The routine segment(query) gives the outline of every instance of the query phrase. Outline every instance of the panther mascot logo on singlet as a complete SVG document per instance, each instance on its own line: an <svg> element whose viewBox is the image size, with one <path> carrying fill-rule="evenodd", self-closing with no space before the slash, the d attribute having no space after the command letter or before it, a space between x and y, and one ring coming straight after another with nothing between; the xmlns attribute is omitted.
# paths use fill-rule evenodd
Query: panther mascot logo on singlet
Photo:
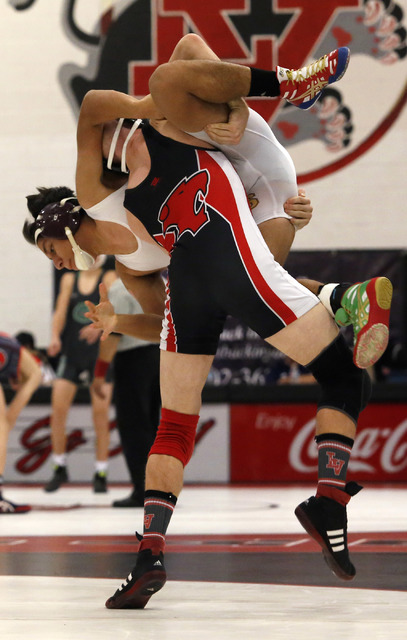
<svg viewBox="0 0 407 640"><path fill-rule="evenodd" d="M86 68L68 61L62 65L59 75L62 88L76 115L85 93L92 89L115 89L140 97L149 93L148 80L155 68L169 59L178 40L188 32L199 33L221 59L264 69L275 69L276 65L292 68L298 68L340 46L349 46L352 54L349 70L341 82L325 89L320 100L306 113L280 100L253 98L247 102L269 122L278 140L288 149L294 160L299 182L309 182L340 170L368 152L386 133L396 120L407 101L407 19L407 0L269 0L208 0L204 3L187 0L107 0L98 16L95 10L93 32L86 31L81 15L88 3L84 0L66 0L62 5L64 30L75 47L80 47L88 58ZM9 4L22 13L36 5L41 5L42 0L9 0Z"/></svg>
<svg viewBox="0 0 407 640"><path fill-rule="evenodd" d="M187 178L183 178L173 190L161 207L158 218L162 225L163 236L165 241L168 232L173 232L177 241L186 231L195 236L209 220L209 214L207 210L206 199L210 178L209 174L207 170L201 170Z"/></svg>
<svg viewBox="0 0 407 640"><path fill-rule="evenodd" d="M6 367L8 363L8 359L9 360L7 352L1 348L0 349L0 371Z"/></svg>

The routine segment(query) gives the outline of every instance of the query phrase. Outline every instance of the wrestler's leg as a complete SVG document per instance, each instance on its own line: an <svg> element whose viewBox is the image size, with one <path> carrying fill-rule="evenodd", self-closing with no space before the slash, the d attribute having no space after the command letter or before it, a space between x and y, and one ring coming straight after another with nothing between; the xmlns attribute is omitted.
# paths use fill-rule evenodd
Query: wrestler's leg
<svg viewBox="0 0 407 640"><path fill-rule="evenodd" d="M322 305L318 305L266 341L301 363L307 365L319 383L321 392L316 419L316 441L318 449L318 483L316 495L301 503L295 510L296 515L305 530L320 544L326 562L335 575L344 580L352 580L356 571L350 560L347 544L347 519L346 506L352 496L362 488L355 483L346 481L347 469L355 436L359 413L366 405L370 396L370 380L367 373L357 368L353 362L351 353L341 335L336 338L338 330Z"/></svg>
<svg viewBox="0 0 407 640"><path fill-rule="evenodd" d="M170 62L177 60L215 60L220 61L220 58L216 54L206 43L201 37L193 33L189 33L180 39L174 49L169 61Z"/></svg>
<svg viewBox="0 0 407 640"><path fill-rule="evenodd" d="M183 485L183 471L192 453L201 402L201 393L213 360L213 356L181 354L161 350L161 365L160 370L162 401L162 415L157 435L148 460L146 472L146 489L144 505L144 527L137 558L137 562L126 581L106 603L106 608L144 608L151 596L165 585L166 579L164 561L165 535L180 492Z"/></svg>
<svg viewBox="0 0 407 640"><path fill-rule="evenodd" d="M4 472L6 461L7 444L9 435L10 427L7 418L7 411L5 399L3 389L0 384L0 479ZM0 488L1 491L1 485Z"/></svg>
<svg viewBox="0 0 407 640"><path fill-rule="evenodd" d="M318 304L305 314L267 340L273 346L300 364L305 366L317 358L319 354L331 344L338 335L339 331L337 327L322 304ZM318 412L316 434L333 431L353 438L355 434L355 422L346 415L336 410L325 409Z"/></svg>
<svg viewBox="0 0 407 640"><path fill-rule="evenodd" d="M191 415L198 415L201 407L201 394L213 361L213 356L203 355L180 354L167 351L161 351L160 372L160 383L163 408L177 413ZM183 470L184 466L181 461L171 456L151 454L148 460L146 471L146 490L158 490L172 493L177 497L182 489L183 479Z"/></svg>
<svg viewBox="0 0 407 640"><path fill-rule="evenodd" d="M349 50L344 46L302 69L292 70L277 67L277 71L269 71L211 59L175 59L158 67L151 76L149 86L152 97L159 110L174 124L183 130L199 131L212 122L225 122L219 116L219 111L215 107L243 97L252 96L284 97L302 109L309 109L320 96L323 87L340 79L346 70L349 58ZM206 117L202 111L207 103Z"/></svg>
<svg viewBox="0 0 407 640"><path fill-rule="evenodd" d="M92 411L93 423L95 434L95 472L93 478L93 490L97 493L105 493L107 490L107 483L108 461L110 437L109 418L109 411L111 403L113 391L113 383L109 382L105 382L104 397L100 397L90 386L90 395Z"/></svg>
<svg viewBox="0 0 407 640"><path fill-rule="evenodd" d="M69 380L61 378L54 380L52 387L51 400L51 417L50 421L52 448L53 454L61 455L66 453L66 425L68 413L74 399L77 389L77 385Z"/></svg>
<svg viewBox="0 0 407 640"><path fill-rule="evenodd" d="M3 478L6 462L7 445L8 441L9 433L11 427L7 418L7 408L4 393L0 383L0 514L23 513L30 511L32 508L28 505L17 505L4 498L2 493L4 480Z"/></svg>
<svg viewBox="0 0 407 640"><path fill-rule="evenodd" d="M354 350L353 357L356 365L363 369L373 365L383 354L388 344L390 312L393 290L391 282L385 277L379 277L360 283L331 283L325 284L315 280L300 278L299 282L314 294L318 296L324 306L340 326L344 326L352 324L354 333ZM288 255L294 236L294 227L287 219L273 217L262 222L258 226L269 249L278 263L283 265Z"/></svg>
<svg viewBox="0 0 407 640"><path fill-rule="evenodd" d="M102 398L99 396L90 388L90 395L91 401L93 422L96 439L96 460L101 461L107 461L108 455L110 437L109 428L109 412L113 391L113 383L105 383L105 396Z"/></svg>
<svg viewBox="0 0 407 640"><path fill-rule="evenodd" d="M70 380L62 378L58 378L53 382L51 398L52 410L50 422L53 464L53 475L48 483L44 487L45 491L52 492L58 490L60 486L68 480L68 475L66 465L66 446L67 442L66 433L66 425L68 413L74 399L77 389L77 385Z"/></svg>

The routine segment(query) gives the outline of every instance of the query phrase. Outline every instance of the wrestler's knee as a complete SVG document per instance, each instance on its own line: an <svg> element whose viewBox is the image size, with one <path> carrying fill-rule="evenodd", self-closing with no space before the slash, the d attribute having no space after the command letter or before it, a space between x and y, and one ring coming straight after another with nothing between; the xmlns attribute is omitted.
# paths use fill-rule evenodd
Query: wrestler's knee
<svg viewBox="0 0 407 640"><path fill-rule="evenodd" d="M184 467L188 464L194 449L195 437L199 416L197 415L184 414L163 408L160 422L155 440L149 455L155 454L172 456L181 461Z"/></svg>
<svg viewBox="0 0 407 640"><path fill-rule="evenodd" d="M178 58L186 60L189 59L194 59L198 58L203 46L207 47L202 38L198 35L194 33L189 33L182 37L177 44L174 53Z"/></svg>
<svg viewBox="0 0 407 640"><path fill-rule="evenodd" d="M321 396L317 408L330 408L346 413L356 424L360 413L367 405L371 395L371 381L367 372L357 367L353 362L352 352L348 347L342 335L340 335L307 366L321 386Z"/></svg>

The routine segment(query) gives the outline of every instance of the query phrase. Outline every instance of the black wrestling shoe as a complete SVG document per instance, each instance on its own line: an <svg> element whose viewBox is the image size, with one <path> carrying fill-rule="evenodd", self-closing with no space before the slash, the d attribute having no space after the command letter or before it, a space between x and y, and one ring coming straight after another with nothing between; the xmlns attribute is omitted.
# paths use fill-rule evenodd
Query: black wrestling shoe
<svg viewBox="0 0 407 640"><path fill-rule="evenodd" d="M107 493L108 490L107 485L107 477L106 473L100 472L94 474L93 481L93 489L94 493Z"/></svg>
<svg viewBox="0 0 407 640"><path fill-rule="evenodd" d="M350 560L347 542L347 519L346 504L342 504L333 499L323 496L316 497L312 496L295 508L295 514L301 524L311 537L321 546L324 558L331 571L339 578L343 580L352 580L356 574L356 569ZM363 488L354 482L350 482L346 485L344 493L349 495L343 499L345 503ZM333 489L334 492L339 490Z"/></svg>
<svg viewBox="0 0 407 640"><path fill-rule="evenodd" d="M31 506L27 505L18 505L4 498L0 495L0 515L11 514L15 514L26 513L31 511Z"/></svg>
<svg viewBox="0 0 407 640"><path fill-rule="evenodd" d="M54 474L50 481L44 486L44 491L49 492L54 492L58 490L61 486L63 484L69 481L67 470L66 466L56 466L54 469Z"/></svg>
<svg viewBox="0 0 407 640"><path fill-rule="evenodd" d="M143 609L151 597L153 595L163 587L166 581L166 573L164 565L164 558L161 552L157 555L152 555L151 549L144 549L138 553L137 561L136 565L125 581L114 594L106 601L105 606L110 609Z"/></svg>
<svg viewBox="0 0 407 640"><path fill-rule="evenodd" d="M144 498L139 498L137 494L133 492L131 495L124 499L118 500L113 501L112 506L116 508L139 508L144 506Z"/></svg>

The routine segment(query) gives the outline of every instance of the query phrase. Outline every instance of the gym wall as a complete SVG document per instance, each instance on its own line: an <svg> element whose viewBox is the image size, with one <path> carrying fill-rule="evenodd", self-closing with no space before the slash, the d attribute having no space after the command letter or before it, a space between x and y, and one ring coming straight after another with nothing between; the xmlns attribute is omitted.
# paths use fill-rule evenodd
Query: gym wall
<svg viewBox="0 0 407 640"><path fill-rule="evenodd" d="M126 0L107 2L100 0L10 0L0 5L0 40L2 48L2 116L0 120L2 232L0 238L0 266L2 293L0 328L12 334L24 329L34 332L38 345L48 344L53 297L53 268L39 252L25 242L20 231L26 215L25 197L39 186L62 185L74 186L76 120L81 99L89 88L113 88L142 96L148 91L148 77L158 64L167 60L178 39L190 30L200 34L221 58L270 69L278 65L298 67L340 45L348 45L352 52L349 68L341 82L308 113L268 99L251 100L251 106L261 112L294 159L300 182L312 199L314 210L313 223L297 234L294 250L404 250L407 236L406 195L406 170L407 112L405 108L407 68L406 46L407 0L389 3L352 0L316 2L312 0L271 0L269 4L245 1L201 3L190 0Z"/></svg>

